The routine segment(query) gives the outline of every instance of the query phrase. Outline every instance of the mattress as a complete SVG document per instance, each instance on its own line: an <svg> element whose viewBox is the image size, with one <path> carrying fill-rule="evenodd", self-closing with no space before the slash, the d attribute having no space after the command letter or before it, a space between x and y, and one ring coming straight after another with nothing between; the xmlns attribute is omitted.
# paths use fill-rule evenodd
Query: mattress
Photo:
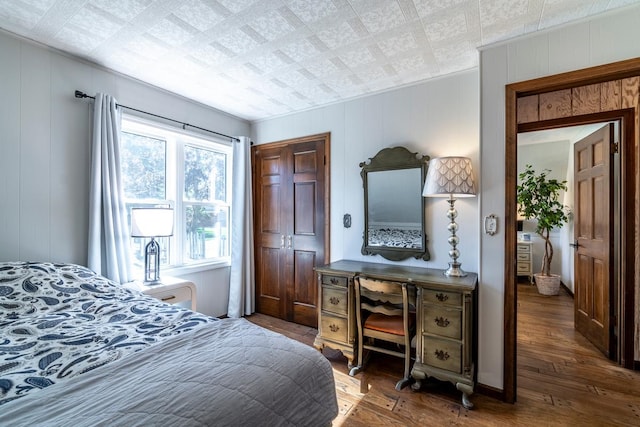
<svg viewBox="0 0 640 427"><path fill-rule="evenodd" d="M0 425L194 425L329 425L338 412L331 364L315 349L240 319L217 319L160 301L133 290L126 289L80 266L69 264L34 263L0 263Z"/></svg>

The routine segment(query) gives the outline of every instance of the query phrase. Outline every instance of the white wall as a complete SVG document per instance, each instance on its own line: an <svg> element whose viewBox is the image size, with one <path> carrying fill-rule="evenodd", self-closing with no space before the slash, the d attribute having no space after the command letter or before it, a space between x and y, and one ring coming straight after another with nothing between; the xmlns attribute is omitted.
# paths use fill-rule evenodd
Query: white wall
<svg viewBox="0 0 640 427"><path fill-rule="evenodd" d="M139 82L68 57L0 31L0 261L44 261L69 262L86 265L87 243L91 105L89 101L74 99L74 91L78 89L92 95L99 91L114 95L122 104L231 135L248 135L250 126L248 122ZM198 289L198 307L203 313L217 315L226 314L228 294L228 266L216 270L180 275L196 282Z"/></svg>
<svg viewBox="0 0 640 427"><path fill-rule="evenodd" d="M330 250L331 260L350 259L372 262L391 263L382 257L361 255L362 238L364 227L363 189L359 163L373 157L383 148L402 145L415 152L432 157L458 155L471 157L474 168L478 168L479 131L478 72L474 70L445 78L300 113L252 123L252 139L259 144L331 131L331 213L331 245ZM429 262L413 259L400 262L407 265L446 269L449 260L446 228L449 221L446 217L448 205L444 199L430 197L426 202L426 230L431 258ZM461 263L464 270L476 272L478 267L478 243L479 223L477 211L478 198L457 200ZM347 213L352 215L352 228L342 227L342 217Z"/></svg>
<svg viewBox="0 0 640 427"><path fill-rule="evenodd" d="M640 6L631 6L568 26L483 49L480 56L481 106L481 180L480 215L495 213L504 221L504 193L505 181L504 158L505 136L505 85L512 83L637 57L640 56L640 45L637 41L640 37ZM503 345L504 275L504 235L502 231L495 237L481 236L480 245L481 256L480 263L480 310L481 322L479 335L480 345L478 382L499 388L503 388ZM494 313L493 317L482 313Z"/></svg>

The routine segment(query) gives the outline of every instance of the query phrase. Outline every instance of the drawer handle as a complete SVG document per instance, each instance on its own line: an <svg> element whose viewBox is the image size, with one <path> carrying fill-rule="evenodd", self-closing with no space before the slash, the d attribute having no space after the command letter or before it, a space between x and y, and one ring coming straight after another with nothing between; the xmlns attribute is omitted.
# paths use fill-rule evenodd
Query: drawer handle
<svg viewBox="0 0 640 427"><path fill-rule="evenodd" d="M434 353L437 359L444 361L450 358L450 356L447 351L441 350L436 350Z"/></svg>
<svg viewBox="0 0 640 427"><path fill-rule="evenodd" d="M329 300L331 304L336 305L338 305L340 303L340 299L336 297L331 297Z"/></svg>
<svg viewBox="0 0 640 427"><path fill-rule="evenodd" d="M436 298L441 302L447 301L449 299L448 295L442 293L438 293L437 295L436 293Z"/></svg>
<svg viewBox="0 0 640 427"><path fill-rule="evenodd" d="M336 324L331 324L329 327L330 330L335 333L340 329L339 326L335 325Z"/></svg>
<svg viewBox="0 0 640 427"><path fill-rule="evenodd" d="M170 296L169 296L161 298L162 301L167 301L177 298L173 295L172 295Z"/></svg>
<svg viewBox="0 0 640 427"><path fill-rule="evenodd" d="M338 279L336 278L331 278L330 281L331 284L336 285L339 283Z"/></svg>
<svg viewBox="0 0 640 427"><path fill-rule="evenodd" d="M434 319L436 324L440 327L447 327L450 323L450 322L447 318L443 318L441 315L441 317L437 317Z"/></svg>

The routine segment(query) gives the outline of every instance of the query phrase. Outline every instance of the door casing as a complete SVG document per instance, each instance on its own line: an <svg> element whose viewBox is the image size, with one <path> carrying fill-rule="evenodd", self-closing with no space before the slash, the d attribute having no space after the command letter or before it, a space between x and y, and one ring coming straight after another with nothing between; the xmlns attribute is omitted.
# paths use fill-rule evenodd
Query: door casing
<svg viewBox="0 0 640 427"><path fill-rule="evenodd" d="M620 257L621 261L620 282L620 316L618 320L621 361L624 368L634 368L634 298L638 274L635 268L636 219L637 209L635 202L637 177L636 127L637 103L629 108L591 114L578 115L557 119L518 124L518 99L526 96L614 81L640 75L640 58L507 85L505 89L505 104L505 204L504 329L504 378L502 396L504 401L512 403L516 401L517 333L517 287L515 269L517 230L516 221L517 147L517 134L522 131L549 129L572 125L621 120L621 196Z"/></svg>

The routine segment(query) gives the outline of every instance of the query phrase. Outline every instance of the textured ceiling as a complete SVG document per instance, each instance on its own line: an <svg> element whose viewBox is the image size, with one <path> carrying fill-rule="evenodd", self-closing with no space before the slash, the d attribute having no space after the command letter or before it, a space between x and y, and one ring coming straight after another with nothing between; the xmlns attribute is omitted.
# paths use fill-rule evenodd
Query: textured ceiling
<svg viewBox="0 0 640 427"><path fill-rule="evenodd" d="M84 58L111 69L246 119L253 120L285 114L414 83L438 76L477 67L479 46L547 28L634 3L640 0L0 0L0 28Z"/></svg>

